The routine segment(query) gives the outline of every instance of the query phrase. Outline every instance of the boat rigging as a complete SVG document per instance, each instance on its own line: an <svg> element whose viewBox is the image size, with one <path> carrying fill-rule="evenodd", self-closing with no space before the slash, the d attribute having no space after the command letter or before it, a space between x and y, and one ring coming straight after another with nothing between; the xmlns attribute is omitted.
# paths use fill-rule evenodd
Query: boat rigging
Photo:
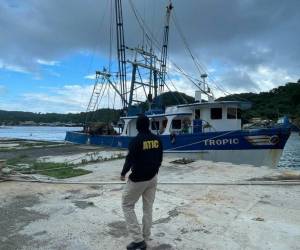
<svg viewBox="0 0 300 250"><path fill-rule="evenodd" d="M122 5L122 0L115 0L116 43L117 45L118 71L116 75L120 82L118 83L112 80L112 74L104 68L102 71L96 71L96 78L94 88L87 109L86 125L89 121L90 112L96 111L97 105L101 100L102 93L105 89L103 85L108 84L121 99L122 107L124 114L131 114L138 111L137 104L147 101L149 109L156 108L161 108L158 96L164 92L165 86L168 91L172 91L166 82L166 77L176 91L175 85L172 80L167 74L167 63L168 51L169 35L171 15L173 8L171 0L166 7L165 21L163 29L163 41L160 49L157 40L149 30L133 4L131 0L129 2L132 10L144 34L151 43L151 48L142 47L130 48L125 45L124 27ZM201 89L201 86L180 68L176 65L183 75ZM134 94L140 89L144 90L143 91L145 99L134 98ZM127 81L127 64L131 64L131 74L129 88ZM126 50L134 54L134 59L130 60L126 59ZM160 56L155 55L152 45L153 43L158 51L160 51ZM208 94L206 90L202 90L203 93ZM178 99L174 95L174 100ZM180 98L185 101L184 97Z"/></svg>
<svg viewBox="0 0 300 250"><path fill-rule="evenodd" d="M161 46L134 6L131 0L129 0L129 4L144 34L150 42L150 46L127 47L125 38L122 5L122 0L115 0L115 11L118 69L117 74L113 73L110 66L100 71L96 71L96 77L92 95L87 108L86 124L84 131L76 132L67 132L66 140L71 142L123 148L127 148L131 139L137 134L136 125L137 115L142 112L150 118L150 131L160 136L163 143L164 153L171 155L199 159L257 165L276 166L280 158L283 149L290 134L290 125L286 123L273 125L272 127L257 129L242 128L241 114L242 110L251 108L251 104L243 101L216 101L207 83L207 75L189 47L176 18L171 16L175 9L170 0L168 6L167 4L163 32L163 41ZM183 75L187 81L191 82L197 87L194 102L167 106L163 109L159 98L165 89L170 90L166 80L176 87L167 71L167 67L170 20L172 20L179 33L188 54L192 59L197 69L200 78L198 79L189 75L175 63L171 62L175 69ZM96 131L89 131L89 117L98 109L105 92L109 92L110 87L118 97L120 97L123 110L119 121L120 129L118 133L110 126ZM133 59L127 59L128 54L133 54ZM160 56L155 55L155 50L160 51ZM207 100L202 100L202 93L206 96ZM131 72L130 82L127 76ZM131 71L127 66L131 65ZM110 28L110 39L112 32ZM145 109L145 98L147 106Z"/></svg>

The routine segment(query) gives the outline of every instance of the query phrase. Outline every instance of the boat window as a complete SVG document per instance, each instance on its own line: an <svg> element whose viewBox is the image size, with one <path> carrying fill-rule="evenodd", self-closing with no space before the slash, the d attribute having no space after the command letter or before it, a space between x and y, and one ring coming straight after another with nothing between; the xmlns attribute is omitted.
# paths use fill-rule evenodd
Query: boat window
<svg viewBox="0 0 300 250"><path fill-rule="evenodd" d="M195 119L200 119L200 109L195 109Z"/></svg>
<svg viewBox="0 0 300 250"><path fill-rule="evenodd" d="M189 133L190 131L191 126L191 122L189 118L185 118L182 122L182 133Z"/></svg>
<svg viewBox="0 0 300 250"><path fill-rule="evenodd" d="M162 127L165 128L167 127L168 120L166 119L165 118L162 122Z"/></svg>
<svg viewBox="0 0 300 250"><path fill-rule="evenodd" d="M237 115L237 111L236 108L227 108L227 119L236 119Z"/></svg>
<svg viewBox="0 0 300 250"><path fill-rule="evenodd" d="M151 124L151 130L159 130L159 121L152 121Z"/></svg>
<svg viewBox="0 0 300 250"><path fill-rule="evenodd" d="M181 129L181 120L172 120L172 129Z"/></svg>
<svg viewBox="0 0 300 250"><path fill-rule="evenodd" d="M241 109L238 108L237 111L237 119L241 119L241 112L242 114Z"/></svg>
<svg viewBox="0 0 300 250"><path fill-rule="evenodd" d="M163 134L167 125L168 120L164 118L162 121L161 126L159 129L159 133L162 134Z"/></svg>
<svg viewBox="0 0 300 250"><path fill-rule="evenodd" d="M222 119L222 108L211 108L211 119Z"/></svg>

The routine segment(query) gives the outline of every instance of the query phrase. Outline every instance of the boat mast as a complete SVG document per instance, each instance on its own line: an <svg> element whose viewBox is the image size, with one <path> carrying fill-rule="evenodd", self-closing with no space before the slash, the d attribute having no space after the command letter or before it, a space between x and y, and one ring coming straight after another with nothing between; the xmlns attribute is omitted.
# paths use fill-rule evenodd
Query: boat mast
<svg viewBox="0 0 300 250"><path fill-rule="evenodd" d="M120 86L121 92L120 90L121 96L123 109L125 110L127 106L127 96L126 69L126 65L125 46L124 35L123 22L122 5L122 1L120 0L115 0L115 10L116 22L117 42L117 46L118 64L119 80Z"/></svg>
<svg viewBox="0 0 300 250"><path fill-rule="evenodd" d="M128 63L132 64L132 73L131 84L130 88L129 95L128 109L133 106L133 103L142 103L143 101L133 99L134 91L142 87L144 90L149 104L149 109L151 109L152 99L153 101L152 92L152 88L154 93L154 98L158 97L157 96L157 90L158 86L157 81L157 76L159 72L159 68L157 66L157 57L153 54L152 50L148 51L142 48L127 48L135 53L135 57L134 61L128 60ZM148 83L141 75L141 71L145 70L149 72L149 79ZM148 90L148 94L146 94L146 87ZM153 85L152 82L152 74L153 76Z"/></svg>
<svg viewBox="0 0 300 250"><path fill-rule="evenodd" d="M173 8L171 1L167 7L164 29L163 42L160 61L154 53L152 46L149 51L143 47L141 48L129 48L125 46L122 6L122 0L115 0L115 19L116 23L118 67L119 87L111 79L112 74L104 68L102 71L96 71L96 80L94 86L93 92L86 111L87 115L86 114L85 124L88 125L89 116L93 116L93 112L99 107L99 103L107 89L106 85L110 86L120 96L123 110L127 115L130 108L138 103L142 103L145 101L139 99L140 95L136 95L137 98L134 98L134 93L140 88L144 90L150 110L152 109L153 100L157 100L158 94L163 91L163 88L165 84L166 66L169 30L169 26L171 11ZM132 65L131 85L127 89L126 74L126 63L128 62ZM135 53L135 59L132 61L126 61L126 57L125 50L128 49ZM150 77L148 81L141 75L145 73Z"/></svg>
<svg viewBox="0 0 300 250"><path fill-rule="evenodd" d="M160 68L161 76L159 80L159 87L160 93L163 92L164 88L166 72L167 53L168 45L169 31L169 27L171 11L173 8L171 1L170 1L169 5L166 7L167 9L166 13L164 31L163 38L163 42L161 54L161 64Z"/></svg>
<svg viewBox="0 0 300 250"><path fill-rule="evenodd" d="M133 99L133 95L135 90L141 87L146 88L148 88L147 101L149 105L150 110L153 103L153 100L157 100L158 94L162 92L165 84L166 67L167 55L169 32L169 27L171 11L173 7L171 0L169 4L166 8L166 13L164 29L162 50L161 53L161 59L159 60L151 48L148 52L144 47L140 48L126 48L135 52L135 57L134 61L127 61L132 64L132 71L131 84L129 94L128 109L133 106L133 102L140 102ZM148 70L149 74L149 82L145 82L145 79L142 78L140 74L140 69L144 69Z"/></svg>

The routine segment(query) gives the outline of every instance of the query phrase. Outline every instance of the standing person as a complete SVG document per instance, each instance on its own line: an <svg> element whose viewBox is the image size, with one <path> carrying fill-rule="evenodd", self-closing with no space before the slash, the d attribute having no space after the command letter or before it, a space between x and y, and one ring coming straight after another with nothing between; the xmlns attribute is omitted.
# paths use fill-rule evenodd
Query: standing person
<svg viewBox="0 0 300 250"><path fill-rule="evenodd" d="M128 155L127 155L125 163L122 170L120 179L125 180L126 173L131 169L131 173L129 176L128 181L123 192L122 201L122 207L128 230L134 241L127 246L127 250L142 249L146 249L146 241L150 239L152 222L152 210L157 184L157 176L162 160L163 149L161 141L159 137L151 133L149 129L149 121L148 117L144 115L140 115L137 120L136 127L138 131L138 135L130 142ZM143 216L142 221L143 229L140 228L134 209L136 203L142 195L143 201Z"/></svg>

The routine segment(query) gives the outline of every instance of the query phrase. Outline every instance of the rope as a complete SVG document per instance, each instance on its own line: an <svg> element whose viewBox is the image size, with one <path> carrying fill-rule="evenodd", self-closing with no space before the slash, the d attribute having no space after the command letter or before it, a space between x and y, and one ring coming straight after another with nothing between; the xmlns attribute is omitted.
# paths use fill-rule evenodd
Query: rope
<svg viewBox="0 0 300 250"><path fill-rule="evenodd" d="M156 48L161 53L161 49L155 35L151 32L151 30L146 24L142 17L138 11L134 6L132 2L132 0L130 0L130 6L136 18L139 25L143 32L145 32L146 37L150 40L152 37L152 41L154 41L154 44ZM175 11L173 11L174 14L174 18L172 15L172 19L179 33L179 34L185 45L187 50L192 58L193 61L199 73L201 74L200 68L204 72L208 72L208 71L204 65L205 64L201 64L193 54L181 29L178 24L177 19L175 15ZM174 66L175 71L186 77L187 80L191 82L197 87L199 88L199 86L191 76L184 72L184 70L169 58L169 62ZM208 77L217 89L218 89L226 95L230 95L234 94L227 91L222 87L217 84L216 81L212 75L213 74L209 74ZM245 101L250 101L245 98L240 97L236 97L237 99ZM146 31L147 29L148 33ZM196 81L199 82L199 80Z"/></svg>
<svg viewBox="0 0 300 250"><path fill-rule="evenodd" d="M113 35L113 18L114 20L113 12L114 14L113 9L113 5L112 7L113 1L111 1L110 4L110 14L111 20L110 18L109 34L109 61L108 66L109 64L108 72L112 71L111 70L112 62L112 51Z"/></svg>
<svg viewBox="0 0 300 250"><path fill-rule="evenodd" d="M129 1L130 5L130 6L135 16L140 27L145 34L146 38L152 41L157 50L161 53L161 49L158 41L154 35L151 31L151 29L147 26L145 22L139 13L134 6L132 2L132 0ZM185 73L183 71L177 64L173 62L169 59L169 62L174 65L176 71L185 76L189 81L193 81L191 79L186 76L189 76ZM184 97L181 95L179 91L177 91L181 96L184 100ZM194 81L193 83L198 87L199 87ZM146 30L147 28L148 32L147 34ZM152 46L152 43L149 45Z"/></svg>
<svg viewBox="0 0 300 250"><path fill-rule="evenodd" d="M87 108L87 109L86 113L87 111L85 123L86 125L88 121L89 112L91 112L92 117L91 115L90 121L93 121L96 114L96 112L94 112L98 109L99 103L99 96L101 95L104 84L104 79L102 76L101 81L100 83L99 83L99 78L96 78L96 80L93 91L92 96L91 96L89 104ZM90 105L93 104L93 97L96 98L95 100L94 107L93 105L92 110L90 110ZM97 89L98 85L101 84L101 85L100 89ZM94 91L99 91L98 94Z"/></svg>
<svg viewBox="0 0 300 250"><path fill-rule="evenodd" d="M107 85L108 87L109 83L105 83L103 80L102 85L104 85L103 92L101 87L102 94L101 92L101 94L100 99L97 100L97 106L95 110L94 111L94 115L99 108L101 103L101 102L106 90L107 90Z"/></svg>
<svg viewBox="0 0 300 250"><path fill-rule="evenodd" d="M190 186L194 185L215 186L284 186L282 185L291 186L296 186L300 185L300 181L262 181L258 182L258 181L246 181L242 182L158 182L158 185L179 185ZM122 185L126 184L126 182L118 181L111 182L107 181L108 182L94 182L90 181L86 182L74 181L66 181L46 180L42 180L35 178L30 180L14 178L10 177L3 178L4 181L29 182L33 182L51 184L60 184L83 185ZM28 176L23 176L26 177Z"/></svg>
<svg viewBox="0 0 300 250"><path fill-rule="evenodd" d="M172 14L172 19L174 23L175 27L176 28L177 28L179 35L180 35L183 42L186 48L186 49L191 57L194 63L197 70L198 70L199 76L201 76L201 73L200 66L196 60L196 59L193 54L191 50L183 33L177 21L176 15L174 10L173 16ZM204 71L203 68L202 70Z"/></svg>
<svg viewBox="0 0 300 250"><path fill-rule="evenodd" d="M110 0L107 0L104 9L103 7L103 12L101 18L99 19L100 21L99 26L97 29L98 34L97 35L96 37L101 37L101 35L104 31L104 27L103 26L105 22L104 22L106 15L108 11L107 12L109 1ZM102 41L102 39L100 39L100 43L95 43L97 44L93 47L91 55L88 66L86 75L89 75L91 70L92 65L94 62L96 52L100 46L99 46ZM84 101L83 95L83 91L81 94L81 102L79 103L83 104L83 99ZM84 83L86 84L89 80L87 78Z"/></svg>
<svg viewBox="0 0 300 250"><path fill-rule="evenodd" d="M151 39L147 32L145 30L144 25L146 28L146 26L142 18L140 18L138 12L134 6L133 2L131 1L133 0L129 0L129 3L131 8L138 23L142 31L143 37L143 41L144 39L144 35L148 40L146 41L151 41ZM144 40L143 43L144 45ZM150 43L149 46L151 45ZM150 32L151 34L151 31Z"/></svg>
<svg viewBox="0 0 300 250"><path fill-rule="evenodd" d="M52 168L45 169L35 170L34 169L31 171L26 172L25 170L25 172L21 171L15 171L22 174L31 174L37 172L42 172L54 170L57 170L69 168L73 168L74 166L69 165L69 166L62 167Z"/></svg>
<svg viewBox="0 0 300 250"><path fill-rule="evenodd" d="M208 72L208 71L203 63L202 65L193 54L189 46L180 26L179 26L175 12L175 9L173 14L172 19L174 23L175 27L178 31L178 32L181 37L186 48L186 49L191 57L201 77L201 69L204 73ZM209 74L210 81L211 80L214 84L216 88L217 88L226 95L231 95L233 94L227 91L222 87L221 87L216 83L214 78L212 74ZM247 99L241 98L239 98L245 100Z"/></svg>

